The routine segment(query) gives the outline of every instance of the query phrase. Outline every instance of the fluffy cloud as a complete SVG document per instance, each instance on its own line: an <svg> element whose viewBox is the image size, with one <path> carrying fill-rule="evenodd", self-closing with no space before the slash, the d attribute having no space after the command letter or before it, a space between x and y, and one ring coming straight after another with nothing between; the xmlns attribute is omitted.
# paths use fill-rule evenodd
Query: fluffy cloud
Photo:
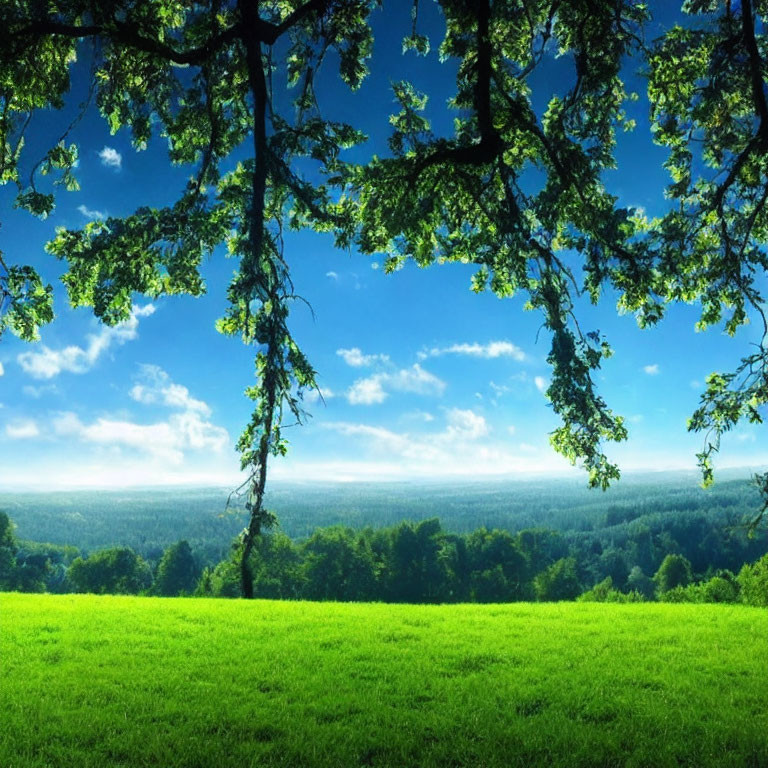
<svg viewBox="0 0 768 768"><path fill-rule="evenodd" d="M325 276L336 281L340 280L339 279L339 274L334 271L328 271Z"/></svg>
<svg viewBox="0 0 768 768"><path fill-rule="evenodd" d="M648 375L657 375L660 371L659 364L652 364L651 365L647 365L643 367L643 371Z"/></svg>
<svg viewBox="0 0 768 768"><path fill-rule="evenodd" d="M17 420L6 425L5 429L5 433L9 438L16 439L23 439L35 437L39 435L39 429L35 421L29 420Z"/></svg>
<svg viewBox="0 0 768 768"><path fill-rule="evenodd" d="M54 431L58 435L104 446L129 448L145 453L179 466L184 460L184 451L206 449L221 452L229 440L227 431L204 420L198 413L188 412L171 415L167 421L150 424L139 424L131 421L100 418L90 424L84 424L74 413L64 412L54 419Z"/></svg>
<svg viewBox="0 0 768 768"><path fill-rule="evenodd" d="M116 448L128 448L177 466L182 464L185 452L191 450L221 452L229 442L229 436L226 430L214 424L209 419L212 410L206 403L191 396L187 388L172 381L166 372L156 366L143 366L141 375L144 382L133 387L130 393L133 399L144 404L157 404L176 410L165 421L143 424L123 419L100 418L89 424L83 423L77 415L71 412L60 413L53 421L54 432L61 436L78 439L84 442Z"/></svg>
<svg viewBox="0 0 768 768"><path fill-rule="evenodd" d="M415 364L409 368L399 370L395 372L378 373L366 378L357 380L350 388L347 393L347 398L350 404L356 405L361 404L365 405L383 403L392 391L413 393L425 395L440 395L444 392L446 385L442 380L425 370L419 364Z"/></svg>
<svg viewBox="0 0 768 768"><path fill-rule="evenodd" d="M138 402L146 404L161 404L166 406L200 414L206 417L211 416L211 409L206 403L191 396L187 388L172 381L167 373L159 367L154 365L141 365L141 376L143 383L136 384L130 391L131 398Z"/></svg>
<svg viewBox="0 0 768 768"><path fill-rule="evenodd" d="M421 456L419 444L415 442L406 434L399 434L385 428L361 424L345 422L328 422L322 426L345 436L361 437L366 439L375 445L377 449L390 453L394 453L407 458L417 458Z"/></svg>
<svg viewBox="0 0 768 768"><path fill-rule="evenodd" d="M2 363L0 361L0 376L4 375L4 368Z"/></svg>
<svg viewBox="0 0 768 768"><path fill-rule="evenodd" d="M388 393L384 391L380 375L377 375L370 378L357 380L347 392L347 398L350 404L357 405L361 404L365 405L378 404L383 402L388 398Z"/></svg>
<svg viewBox="0 0 768 768"><path fill-rule="evenodd" d="M475 477L516 473L534 474L556 470L567 472L571 471L567 462L552 452L524 443L512 447L506 439L492 440L490 427L483 415L470 409L453 408L444 410L444 422L441 429L428 432L410 431L397 432L387 428L363 423L339 422L324 423L323 427L359 444L356 461L345 462L343 467L324 467L329 474L342 474L353 480L356 475L368 478L393 476L436 477ZM307 467L307 475L320 470L320 465L314 469Z"/></svg>
<svg viewBox="0 0 768 768"><path fill-rule="evenodd" d="M447 347L436 347L420 352L418 357L422 360L431 357L437 357L449 354L453 354L486 359L493 359L503 357L510 357L520 362L526 359L525 353L513 343L503 340L490 342L484 345L476 342L455 344Z"/></svg>
<svg viewBox="0 0 768 768"><path fill-rule="evenodd" d="M548 387L548 381L544 377L540 376L536 376L534 379L534 383L536 387L540 392L544 393Z"/></svg>
<svg viewBox="0 0 768 768"><path fill-rule="evenodd" d="M382 427L346 422L327 422L323 426L346 436L362 437L368 440L376 449L407 458L438 460L462 445L474 442L490 433L489 427L484 417L471 410L454 408L446 410L446 426L442 431L416 435L407 433L398 433Z"/></svg>
<svg viewBox="0 0 768 768"><path fill-rule="evenodd" d="M119 170L122 164L122 156L118 151L111 147L105 146L99 153L102 165Z"/></svg>
<svg viewBox="0 0 768 768"><path fill-rule="evenodd" d="M104 213L98 210L88 208L84 205L80 205L77 210L85 217L92 220L98 219L102 219L106 218Z"/></svg>
<svg viewBox="0 0 768 768"><path fill-rule="evenodd" d="M458 440L475 440L488 434L489 430L486 420L482 415L477 414L471 410L464 410L456 408L448 409L446 413L448 426L443 434L446 441L451 442Z"/></svg>
<svg viewBox="0 0 768 768"><path fill-rule="evenodd" d="M352 367L367 367L379 363L389 363L390 359L388 355L382 354L375 354L365 355L358 347L347 349L338 349L336 354L342 358L346 364Z"/></svg>
<svg viewBox="0 0 768 768"><path fill-rule="evenodd" d="M128 320L113 327L102 326L96 334L90 334L87 338L87 345L83 347L72 345L56 351L42 344L39 350L21 353L17 357L17 361L26 373L37 379L51 379L63 371L81 374L91 369L99 358L103 354L114 344L121 345L136 338L138 334L139 318L150 316L156 310L152 304L134 308Z"/></svg>

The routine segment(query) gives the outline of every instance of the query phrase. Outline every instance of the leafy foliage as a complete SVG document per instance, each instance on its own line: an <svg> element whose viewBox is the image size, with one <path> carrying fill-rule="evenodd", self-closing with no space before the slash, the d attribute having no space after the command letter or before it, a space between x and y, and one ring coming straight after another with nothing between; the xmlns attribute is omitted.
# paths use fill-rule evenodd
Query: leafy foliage
<svg viewBox="0 0 768 768"><path fill-rule="evenodd" d="M189 544L186 540L181 540L167 549L164 553L158 565L153 587L157 594L165 596L176 596L182 594L191 594L196 587L198 575L198 569Z"/></svg>
<svg viewBox="0 0 768 768"><path fill-rule="evenodd" d="M72 64L86 53L91 59L89 93L80 115L93 100L112 132L127 128L139 150L156 134L167 137L170 161L193 171L177 202L161 210L141 208L128 217L90 223L81 231L60 230L48 249L69 266L64 281L73 305L92 305L97 316L111 325L128 316L134 295L201 294L205 289L198 267L221 244L239 261L219 330L254 346L256 383L245 392L255 406L238 444L245 470L249 519L242 536L242 581L247 595L249 555L260 532L275 521L264 505L268 459L285 453L284 423L303 420L302 392L315 387L315 370L290 334L289 313L296 298L281 241L284 226L332 232L338 245L386 254L385 269L395 271L408 259L422 266L457 261L477 265L472 288L505 297L523 292L529 309L541 312L552 341L548 360L553 370L547 398L563 423L550 436L555 449L587 470L590 485L603 488L620 475L603 446L627 438L627 428L598 392L594 376L612 349L598 330L581 330L574 308L579 294L597 302L607 287L619 292L619 311L633 312L642 328L658 322L671 302L697 302L701 307L700 328L722 322L728 334L755 318L765 331L757 348L733 373L713 373L689 427L706 435L699 461L707 484L721 435L742 419L761 423L768 400L768 334L761 283L768 268L764 247L768 234L768 115L763 4L749 0L722 4L690 0L682 6L691 22L671 28L649 48L642 41L649 6L636 0L480 0L474 3L440 0L446 30L438 54L456 68L454 133L437 135L425 115L428 98L407 81L392 85L401 110L391 118L390 154L358 166L345 161L341 150L365 141L357 127L324 119L316 85L324 61L335 58L340 80L354 91L366 75L373 42L369 18L377 0L316 0L260 3L163 0L68 0L52 5L18 1L0 7L0 183L17 185L16 205L46 217L56 204L52 191L37 190L38 176L51 174L63 189L76 189L77 147L67 141L72 124L36 164L25 160L25 135L34 110L62 108L71 86ZM616 131L633 129L624 74L626 66L646 67L654 139L668 149L669 211L651 222L634 209L621 207L604 181L615 164ZM52 317L51 291L33 270L0 262L0 333L9 328L28 340ZM417 0L404 50L427 55L431 41L419 29ZM292 109L279 110L274 82L293 88ZM562 88L542 95L539 84L547 71L555 71ZM253 151L231 171L223 166L249 140Z"/></svg>
<svg viewBox="0 0 768 768"><path fill-rule="evenodd" d="M691 563L683 556L675 554L669 554L664 559L654 577L657 584L659 592L663 594L678 587L686 587L692 580Z"/></svg>
<svg viewBox="0 0 768 768"><path fill-rule="evenodd" d="M85 558L77 557L70 566L67 575L74 591L101 594L137 594L151 585L152 575L146 563L129 548L122 547L98 551Z"/></svg>

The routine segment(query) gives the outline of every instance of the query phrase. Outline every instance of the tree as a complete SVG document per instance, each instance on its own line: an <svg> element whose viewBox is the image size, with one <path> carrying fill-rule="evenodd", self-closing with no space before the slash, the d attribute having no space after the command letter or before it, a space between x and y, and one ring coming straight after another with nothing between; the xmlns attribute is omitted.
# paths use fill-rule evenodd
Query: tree
<svg viewBox="0 0 768 768"><path fill-rule="evenodd" d="M0 591L10 590L14 588L16 583L16 554L18 550L13 529L13 525L8 515L4 512L0 511Z"/></svg>
<svg viewBox="0 0 768 768"><path fill-rule="evenodd" d="M404 522L394 530L392 542L390 576L390 595L394 601L413 603L432 603L445 601L451 596L451 578L445 537L438 518L431 518L416 524Z"/></svg>
<svg viewBox="0 0 768 768"><path fill-rule="evenodd" d="M714 576L710 579L700 584L699 586L702 602L713 603L734 603L738 601L739 595L739 585L732 573L726 571Z"/></svg>
<svg viewBox="0 0 768 768"><path fill-rule="evenodd" d="M517 540L505 531L496 530L489 532L484 527L473 533L469 538L468 546L471 567L473 571L473 592L475 599L481 602L503 602L523 599L526 595L526 577L529 567L528 560L519 548Z"/></svg>
<svg viewBox="0 0 768 768"><path fill-rule="evenodd" d="M154 589L157 594L165 596L176 596L183 593L188 594L194 590L198 574L198 568L187 540L181 540L166 549L158 565L157 571L154 582Z"/></svg>
<svg viewBox="0 0 768 768"><path fill-rule="evenodd" d="M596 303L607 288L619 292L619 310L634 313L641 328L656 324L673 301L699 302L702 328L722 321L728 333L756 318L766 333L734 372L713 373L688 428L706 434L699 460L707 484L721 435L742 419L761 423L768 398L768 331L760 285L768 266L763 247L768 237L768 107L762 79L766 66L763 4L687 0L688 23L672 27L651 47L642 41L649 8L636 0L439 0L446 26L440 54L457 69L454 133L439 136L424 115L427 96L405 82L392 84L401 109L393 116L388 155L357 166L344 160L340 151L365 139L354 126L323 119L316 87L329 50L337 54L340 80L354 90L365 76L373 42L369 17L377 0L192 0L63 0L54 6L21 0L0 8L0 182L18 185L17 205L43 217L52 211L54 195L37 187L38 175L50 173L63 188L76 188L77 147L63 137L36 163L25 156L24 137L32 111L63 106L75 72L84 79L110 129L128 128L138 149L157 131L168 136L170 161L195 168L176 204L59 232L47 249L69 266L63 279L73 306L88 305L108 325L129 317L133 295L201 294L200 261L223 242L239 262L219 329L255 347L257 383L246 391L255 408L238 444L245 470L249 521L242 537L241 578L243 595L253 596L250 556L259 533L275 521L263 504L269 457L286 453L282 419L303 420L302 393L316 386L315 372L289 332L288 315L295 297L280 234L284 225L332 232L338 245L385 253L388 272L411 260L422 266L460 260L478 266L472 287L506 297L522 290L551 335L549 401L563 424L550 435L555 450L586 468L591 485L604 488L620 474L603 445L627 438L626 426L598 393L594 375L612 349L599 331L581 330L574 303L581 292ZM669 212L649 222L638 210L621 206L605 183L605 172L615 166L616 130L633 128L625 107L633 97L622 78L626 68L647 69L653 136L669 150ZM8 264L0 254L0 326L31 340L52 316L52 291L32 268ZM403 48L423 55L431 42L420 30L415 0L413 29ZM225 173L220 166L248 140L252 155ZM281 109L274 84L294 87L293 109ZM562 87L553 95L539 86L555 66ZM74 70L76 57L91 56L92 67ZM768 504L768 473L757 478Z"/></svg>
<svg viewBox="0 0 768 768"><path fill-rule="evenodd" d="M692 580L691 564L686 558L681 555L675 554L667 554L653 578L657 585L659 593L663 594L677 587L686 587Z"/></svg>
<svg viewBox="0 0 768 768"><path fill-rule="evenodd" d="M335 527L318 529L303 547L304 561L302 568L304 579L304 594L310 599L320 600L361 601L370 600L374 595L375 575L372 555L365 539L356 536L350 528Z"/></svg>
<svg viewBox="0 0 768 768"><path fill-rule="evenodd" d="M576 568L577 564L573 557L560 559L534 578L534 592L538 601L557 601L574 599L581 593L581 589Z"/></svg>
<svg viewBox="0 0 768 768"><path fill-rule="evenodd" d="M767 607L768 603L768 554L751 565L744 564L737 577L742 599L746 604Z"/></svg>
<svg viewBox="0 0 768 768"><path fill-rule="evenodd" d="M639 566L633 566L627 579L627 585L630 590L638 593L648 600L653 599L655 592L655 585L653 580L645 574Z"/></svg>
<svg viewBox="0 0 768 768"><path fill-rule="evenodd" d="M281 430L283 414L302 421L301 392L315 386L315 372L291 336L287 323L290 304L296 298L282 250L282 225L333 230L340 245L351 241L353 203L335 199L324 184L315 185L301 178L292 166L294 158L309 158L332 178L344 173L339 152L364 138L349 125L322 120L314 93L314 74L329 51L338 52L340 77L351 89L360 85L372 40L367 18L375 3L364 0L309 0L303 5L281 2L218 2L65 0L54 8L29 2L7 3L0 8L0 182L17 184L16 205L44 218L54 209L54 195L37 189L38 173L57 175L56 183L75 190L78 148L63 137L26 176L23 152L28 113L40 108L61 108L70 86L70 71L79 54L92 57L90 92L111 130L130 129L135 147L145 147L154 130L168 135L170 161L194 166L196 171L174 205L161 209L142 207L126 218L92 222L80 231L60 230L47 250L69 264L64 280L72 306L91 305L97 317L110 326L128 318L136 292L151 297L184 293L199 296L205 288L198 269L203 257L224 243L240 266L228 289L228 307L218 326L223 333L240 336L256 348L257 384L245 392L255 403L252 417L238 441L242 466L250 472L247 488L248 525L243 533L240 565L243 595L253 597L250 555L261 529L275 522L263 505L268 457L287 451ZM31 268L11 266L0 260L1 332L7 328L30 340L36 337L39 325L52 319L51 290ZM295 115L278 113L272 94L272 70L279 42L282 79L296 88ZM249 138L253 155L223 175L219 164Z"/></svg>
<svg viewBox="0 0 768 768"><path fill-rule="evenodd" d="M52 573L52 569L49 557L43 552L27 551L25 547L21 547L16 554L16 565L14 573L15 581L15 589L22 592L42 592L46 591L47 582Z"/></svg>
<svg viewBox="0 0 768 768"><path fill-rule="evenodd" d="M79 556L70 565L67 576L74 591L101 594L136 594L150 587L152 583L152 576L149 568L145 561L129 548L113 548L96 552L85 558Z"/></svg>

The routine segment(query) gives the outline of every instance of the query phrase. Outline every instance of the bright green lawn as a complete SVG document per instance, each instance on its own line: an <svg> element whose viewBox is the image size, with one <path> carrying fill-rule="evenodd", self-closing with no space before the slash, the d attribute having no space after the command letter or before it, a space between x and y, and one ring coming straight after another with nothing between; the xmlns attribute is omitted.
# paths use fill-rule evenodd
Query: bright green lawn
<svg viewBox="0 0 768 768"><path fill-rule="evenodd" d="M0 598L0 762L1 768L117 766L340 766L676 766L768 766L768 610L735 606L563 604L420 606L3 594Z"/></svg>

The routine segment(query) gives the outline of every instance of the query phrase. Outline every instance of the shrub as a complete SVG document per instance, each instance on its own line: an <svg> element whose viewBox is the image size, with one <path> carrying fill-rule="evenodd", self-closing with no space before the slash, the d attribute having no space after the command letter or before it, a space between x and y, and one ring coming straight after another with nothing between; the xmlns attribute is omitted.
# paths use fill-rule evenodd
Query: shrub
<svg viewBox="0 0 768 768"><path fill-rule="evenodd" d="M768 553L758 561L750 565L744 565L738 575L737 580L740 588L741 598L745 604L768 607Z"/></svg>

